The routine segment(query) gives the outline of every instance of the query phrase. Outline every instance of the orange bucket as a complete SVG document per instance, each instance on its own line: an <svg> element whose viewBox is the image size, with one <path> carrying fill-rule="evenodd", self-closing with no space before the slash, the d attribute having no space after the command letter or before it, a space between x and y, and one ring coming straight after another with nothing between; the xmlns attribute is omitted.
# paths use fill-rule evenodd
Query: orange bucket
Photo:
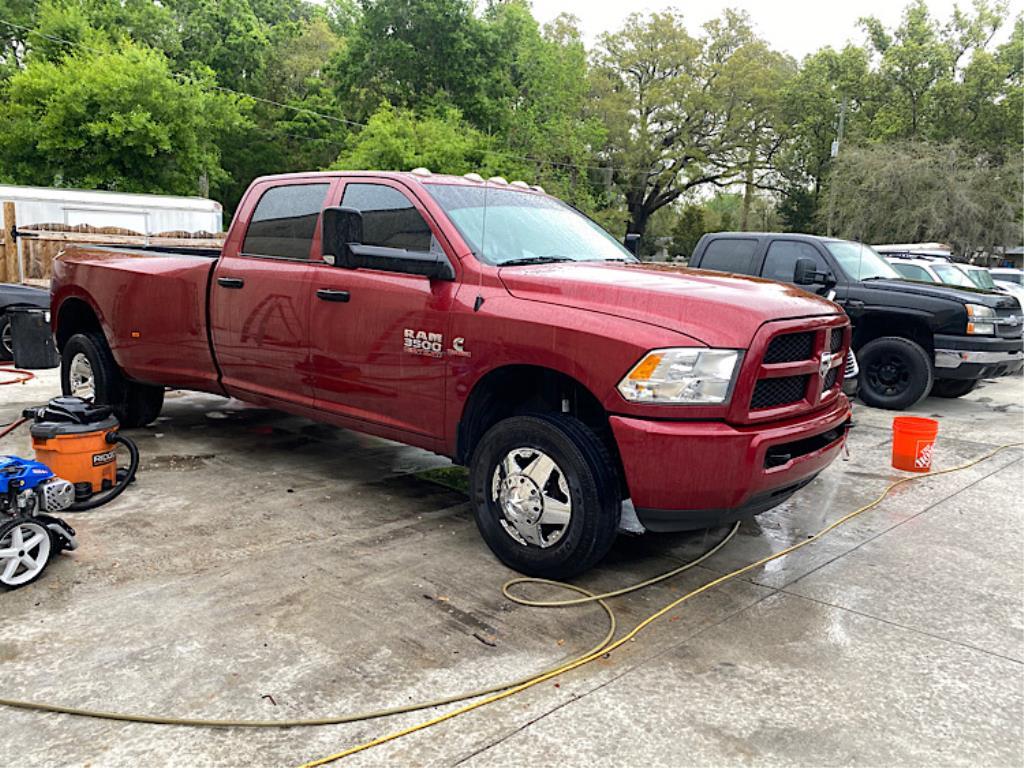
<svg viewBox="0 0 1024 768"><path fill-rule="evenodd" d="M931 468L933 450L939 425L936 420L918 417L896 417L893 421L893 437L892 466L897 469L914 472L928 472Z"/></svg>

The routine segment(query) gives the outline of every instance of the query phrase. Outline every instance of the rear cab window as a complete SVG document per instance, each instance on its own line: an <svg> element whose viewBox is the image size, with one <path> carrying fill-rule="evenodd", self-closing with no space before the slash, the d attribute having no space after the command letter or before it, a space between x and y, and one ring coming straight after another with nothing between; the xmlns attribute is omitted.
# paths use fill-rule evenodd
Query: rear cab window
<svg viewBox="0 0 1024 768"><path fill-rule="evenodd" d="M750 238L716 238L708 244L700 261L699 268L716 271L745 274L749 275L754 274L752 262L758 246L758 240Z"/></svg>
<svg viewBox="0 0 1024 768"><path fill-rule="evenodd" d="M330 187L330 183L299 183L273 186L263 193L251 217L242 246L242 255L249 256L296 260L309 260L318 220Z"/></svg>

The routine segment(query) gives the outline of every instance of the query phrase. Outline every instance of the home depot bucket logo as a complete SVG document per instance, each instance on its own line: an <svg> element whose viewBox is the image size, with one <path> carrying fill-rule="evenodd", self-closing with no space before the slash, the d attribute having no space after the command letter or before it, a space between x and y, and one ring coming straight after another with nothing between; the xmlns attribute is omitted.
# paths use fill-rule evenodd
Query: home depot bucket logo
<svg viewBox="0 0 1024 768"><path fill-rule="evenodd" d="M932 455L934 448L934 441L918 441L915 460L915 466L921 469L930 469L932 462Z"/></svg>

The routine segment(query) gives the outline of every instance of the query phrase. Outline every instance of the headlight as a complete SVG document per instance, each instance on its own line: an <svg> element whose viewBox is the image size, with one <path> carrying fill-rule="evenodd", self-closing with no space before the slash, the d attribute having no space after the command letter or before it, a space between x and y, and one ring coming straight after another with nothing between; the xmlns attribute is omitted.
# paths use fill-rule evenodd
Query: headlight
<svg viewBox="0 0 1024 768"><path fill-rule="evenodd" d="M993 335L995 332L995 324L996 313L992 308L980 305L972 304L966 304L966 309L968 317L967 328L967 334L982 335Z"/></svg>
<svg viewBox="0 0 1024 768"><path fill-rule="evenodd" d="M652 350L618 383L618 390L628 401L671 404L719 404L727 401L740 355L739 351L727 350L680 348Z"/></svg>

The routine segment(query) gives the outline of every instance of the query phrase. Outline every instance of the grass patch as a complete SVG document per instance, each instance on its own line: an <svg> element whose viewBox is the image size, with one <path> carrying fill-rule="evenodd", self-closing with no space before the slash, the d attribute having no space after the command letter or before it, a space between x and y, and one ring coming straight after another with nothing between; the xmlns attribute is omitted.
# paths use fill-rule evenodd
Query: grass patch
<svg viewBox="0 0 1024 768"><path fill-rule="evenodd" d="M465 467L457 466L451 466L429 469L416 473L417 477L453 490L468 496L468 471Z"/></svg>

